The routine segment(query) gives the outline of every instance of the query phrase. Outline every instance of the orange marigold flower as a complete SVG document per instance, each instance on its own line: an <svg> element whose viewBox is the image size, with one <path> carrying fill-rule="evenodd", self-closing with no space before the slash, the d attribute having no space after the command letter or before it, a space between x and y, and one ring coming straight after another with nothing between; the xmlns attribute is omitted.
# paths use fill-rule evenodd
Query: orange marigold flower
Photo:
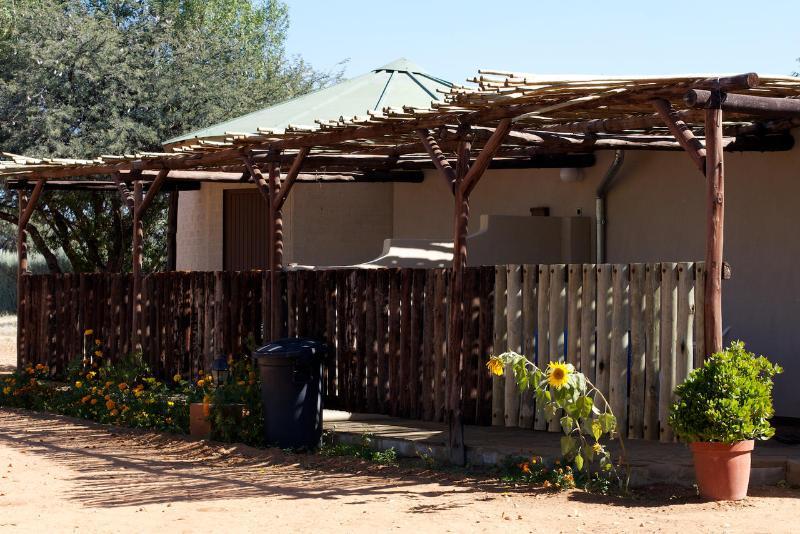
<svg viewBox="0 0 800 534"><path fill-rule="evenodd" d="M129 386L125 383L123 382L119 384L118 383L118 387L120 391L123 391L127 389L128 387Z"/></svg>
<svg viewBox="0 0 800 534"><path fill-rule="evenodd" d="M546 480L545 480L543 484L543 487L546 488L550 488L552 484L551 483L550 481Z"/></svg>
<svg viewBox="0 0 800 534"><path fill-rule="evenodd" d="M94 342L96 346L99 346L103 344L102 340L96 338Z"/></svg>
<svg viewBox="0 0 800 534"><path fill-rule="evenodd" d="M203 387L205 385L205 381L203 379L199 379L201 380L198 380L196 384L197 384L198 387Z"/></svg>
<svg viewBox="0 0 800 534"><path fill-rule="evenodd" d="M117 416L119 412L115 409L113 409L110 411L110 415L113 416Z"/></svg>
<svg viewBox="0 0 800 534"><path fill-rule="evenodd" d="M107 400L106 404L105 402L106 407L108 410L112 410L115 408L116 404L113 400Z"/></svg>
<svg viewBox="0 0 800 534"><path fill-rule="evenodd" d="M92 398L91 400L91 404L94 405L98 404L97 403L97 399L96 398Z"/></svg>
<svg viewBox="0 0 800 534"><path fill-rule="evenodd" d="M528 463L526 462L519 464L520 469L525 473L530 473L530 467Z"/></svg>
<svg viewBox="0 0 800 534"><path fill-rule="evenodd" d="M134 391L134 395L138 398L143 394L143 390L137 389L135 390Z"/></svg>
<svg viewBox="0 0 800 534"><path fill-rule="evenodd" d="M3 388L3 393L4 395L8 395L10 392L11 391L11 387L7 386Z"/></svg>

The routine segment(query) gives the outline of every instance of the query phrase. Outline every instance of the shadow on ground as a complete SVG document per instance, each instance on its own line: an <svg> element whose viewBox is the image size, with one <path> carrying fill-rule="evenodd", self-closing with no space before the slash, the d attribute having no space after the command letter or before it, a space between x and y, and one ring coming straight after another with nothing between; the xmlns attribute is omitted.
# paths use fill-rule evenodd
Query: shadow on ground
<svg viewBox="0 0 800 534"><path fill-rule="evenodd" d="M317 455L288 454L276 449L263 449L190 440L180 436L106 426L56 415L0 409L0 445L24 450L28 454L41 455L67 469L75 490L68 497L86 506L109 508L186 501L206 501L222 499L271 498L290 500L301 499L347 499L347 504L377 502L402 496L420 502L409 508L409 513L425 514L467 505L474 500L491 499L502 493L543 494L543 490L527 486L511 487L488 475L478 475L456 470L446 471L404 466L386 467L351 458L328 458ZM631 508L679 505L699 502L693 491L682 488L654 487L641 492L634 498L616 498L576 491L569 495L570 500ZM787 489L777 494L769 489L756 491L763 496L786 496ZM434 498L459 496L442 501Z"/></svg>
<svg viewBox="0 0 800 534"><path fill-rule="evenodd" d="M87 506L102 507L137 506L166 502L274 496L283 499L335 499L360 495L372 501L400 495L422 498L443 496L456 491L463 493L508 490L493 482L457 480L449 473L399 467L384 467L349 458L326 458L315 455L295 455L272 449L264 450L238 445L231 446L190 440L177 436L110 427L54 415L12 410L0 411L0 444L24 450L29 454L42 455L74 472L72 480L76 489L70 497ZM422 505L411 510L422 514L436 510Z"/></svg>

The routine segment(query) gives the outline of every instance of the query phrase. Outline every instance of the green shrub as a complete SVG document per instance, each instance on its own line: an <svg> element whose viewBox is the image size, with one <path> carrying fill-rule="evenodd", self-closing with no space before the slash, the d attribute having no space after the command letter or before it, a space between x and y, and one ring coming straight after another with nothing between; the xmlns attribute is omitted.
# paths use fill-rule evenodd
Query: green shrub
<svg viewBox="0 0 800 534"><path fill-rule="evenodd" d="M772 378L783 371L780 367L771 363L763 356L759 357L745 350L744 343L737 341L724 350L711 356L703 366L693 371L685 382L675 389L678 399L671 407L669 421L679 438L689 442L715 442L732 443L752 439L765 440L773 435L774 431L769 422L774 412L772 402Z"/></svg>

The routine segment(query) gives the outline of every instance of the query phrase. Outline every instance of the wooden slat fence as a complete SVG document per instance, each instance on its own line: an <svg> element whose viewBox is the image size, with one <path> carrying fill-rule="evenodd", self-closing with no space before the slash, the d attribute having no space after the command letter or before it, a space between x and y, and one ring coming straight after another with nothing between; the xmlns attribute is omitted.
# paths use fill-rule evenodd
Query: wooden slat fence
<svg viewBox="0 0 800 534"><path fill-rule="evenodd" d="M703 263L660 263L619 265L517 265L470 268L465 272L464 313L464 408L466 423L511 426L559 431L557 422L547 425L531 394L520 395L509 380L489 376L484 367L489 355L509 349L521 351L542 365L557 359L569 362L587 374L612 404L630 438L673 440L671 429L664 424L672 390L703 357L702 303ZM281 272L282 336L312 337L325 341L330 347L324 380L327 406L442 422L444 414L449 269L341 269L337 270ZM244 354L265 341L264 326L268 311L269 272L262 271L239 272L176 272L151 274L143 279L143 354L154 370L164 376L207 369L217 354ZM110 357L130 353L132 283L130 275L122 274L25 275L21 285L22 305L19 313L20 363L47 363L60 369L83 352L84 331L91 328Z"/></svg>
<svg viewBox="0 0 800 534"><path fill-rule="evenodd" d="M682 263L593 264L496 266L495 349L519 350L521 345L525 354L544 368L549 361L566 361L585 373L607 399L627 437L671 441L675 438L666 422L674 388L702 361L705 351L702 305L705 266L701 263ZM560 429L557 421L546 422L530 396L519 396L504 378L495 376L492 403L492 424L556 431Z"/></svg>

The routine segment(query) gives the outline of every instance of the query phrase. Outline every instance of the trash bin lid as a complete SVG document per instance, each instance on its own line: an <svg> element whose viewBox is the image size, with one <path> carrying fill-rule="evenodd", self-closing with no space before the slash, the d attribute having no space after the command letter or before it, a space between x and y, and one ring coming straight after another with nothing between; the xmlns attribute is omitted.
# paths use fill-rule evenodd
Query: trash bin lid
<svg viewBox="0 0 800 534"><path fill-rule="evenodd" d="M271 360L286 359L295 359L299 361L318 361L322 359L327 349L324 343L310 339L302 338L286 338L274 341L255 350L254 356L259 359L267 359Z"/></svg>

